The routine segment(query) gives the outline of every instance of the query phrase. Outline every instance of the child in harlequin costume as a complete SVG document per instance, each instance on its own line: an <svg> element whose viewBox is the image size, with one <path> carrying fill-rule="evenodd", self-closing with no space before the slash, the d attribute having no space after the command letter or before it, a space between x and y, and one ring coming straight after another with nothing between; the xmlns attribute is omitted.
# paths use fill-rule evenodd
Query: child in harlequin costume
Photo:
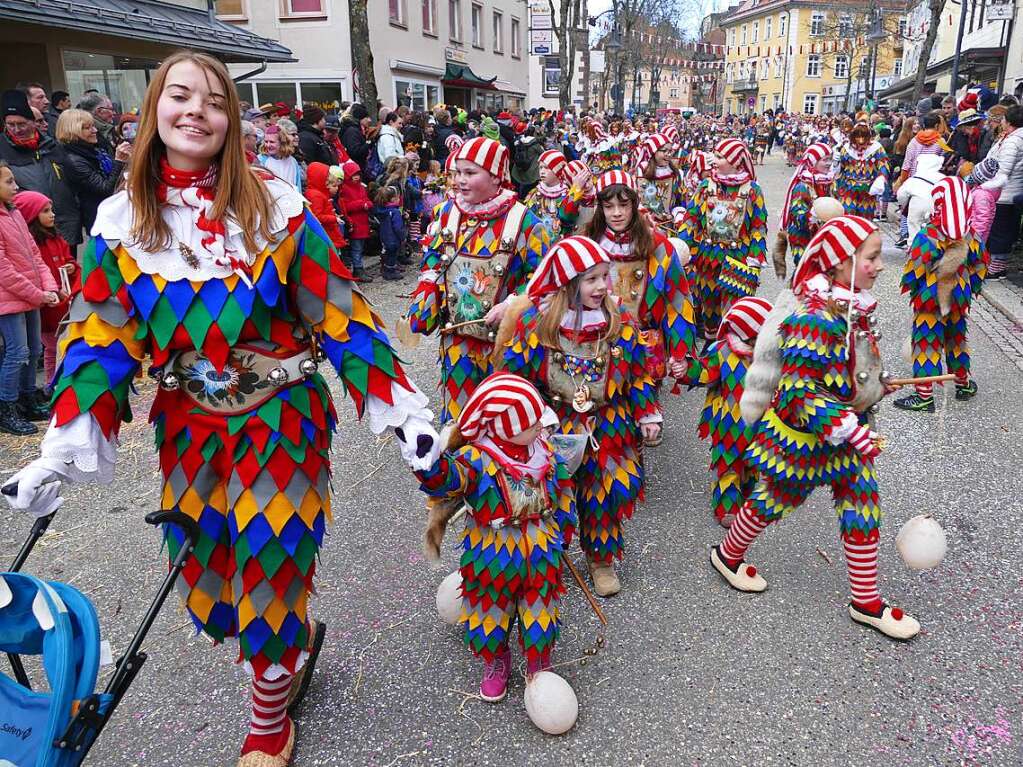
<svg viewBox="0 0 1023 767"><path fill-rule="evenodd" d="M632 516L637 500L642 500L644 477L638 438L656 438L662 421L656 389L645 365L646 348L631 317L608 291L609 255L592 239L574 235L554 245L529 284L528 294L531 304L521 315L502 359L505 368L534 382L560 418L559 433L575 435L585 453L575 474L580 537L597 594L611 596L621 588L612 564L624 554L623 522Z"/></svg>
<svg viewBox="0 0 1023 767"><path fill-rule="evenodd" d="M685 198L681 174L672 163L669 154L670 145L667 137L662 134L652 134L642 145L644 160L640 165L637 181L641 202L650 212L656 225L670 227L678 214L684 212Z"/></svg>
<svg viewBox="0 0 1023 767"><path fill-rule="evenodd" d="M693 196L704 179L709 178L712 170L712 162L707 153L695 148L690 154L688 168L684 176L684 194L687 199ZM684 209L681 216L675 220L676 229L681 229L684 219L686 210Z"/></svg>
<svg viewBox="0 0 1023 767"><path fill-rule="evenodd" d="M591 171L583 160L572 160L567 165L566 172L570 185L559 212L559 217L561 221L561 234L567 236L586 228L593 217L597 203L595 193L594 183Z"/></svg>
<svg viewBox="0 0 1023 767"><path fill-rule="evenodd" d="M882 601L877 587L877 552L879 547L881 514L874 460L881 451L881 440L867 423L866 412L885 395L874 318L877 302L868 291L881 269L881 238L876 226L862 217L842 216L827 221L810 241L792 279L792 290L781 293L759 334L741 402L741 413L747 424L757 424L746 459L760 477L721 544L711 550L711 564L732 587L745 592L765 591L768 582L744 560L748 547L765 528L803 504L816 486L831 487L847 562L852 598L849 608L851 618L896 639L908 639L920 631L917 620Z"/></svg>
<svg viewBox="0 0 1023 767"><path fill-rule="evenodd" d="M556 240L562 235L562 210L568 191L568 162L560 151L547 150L540 155L538 161L540 176L540 181L527 195L524 201L525 206L538 217L550 233L552 242Z"/></svg>
<svg viewBox="0 0 1023 767"><path fill-rule="evenodd" d="M643 215L634 177L621 171L610 171L600 176L595 185L598 206L586 232L611 258L612 290L635 321L647 346L646 361L648 373L657 385L667 375L669 362L682 362L695 347L696 329L688 282L677 248L659 231L651 226ZM653 446L660 443L658 439L647 443Z"/></svg>
<svg viewBox="0 0 1023 767"><path fill-rule="evenodd" d="M771 303L755 296L737 300L723 318L718 330L718 339L710 346L706 355L692 359L684 377L689 383L707 386L705 402L697 430L702 439L710 438L710 468L715 477L712 487L711 507L717 521L724 527L729 527L752 489L756 474L747 464L745 453L753 431L741 418L740 404L747 367L752 359L753 345L764 321L772 308Z"/></svg>
<svg viewBox="0 0 1023 767"><path fill-rule="evenodd" d="M943 356L948 370L956 376L956 400L968 400L975 396L978 388L970 373L970 356L967 341L967 321L973 297L979 292L988 267L989 257L986 247L977 239L970 224L971 210L968 187L960 177L946 177L933 186L934 213L930 223L922 228L912 242L902 279L902 292L909 295L914 316L910 341L914 377L941 375ZM932 383L916 384L916 393L895 401L896 408L913 411L935 412Z"/></svg>
<svg viewBox="0 0 1023 767"><path fill-rule="evenodd" d="M736 299L755 294L758 287L760 270L766 261L767 213L763 194L756 180L751 156L745 144L737 139L722 139L715 147L715 163L710 178L700 184L690 202L679 235L693 253L692 268L697 280L698 308L705 339L714 340L722 316Z"/></svg>
<svg viewBox="0 0 1023 767"><path fill-rule="evenodd" d="M790 182L781 212L778 232L773 261L779 278L784 279L787 270L786 259L786 249L792 254L793 265L797 265L806 245L819 226L813 215L813 204L818 198L829 195L832 183L831 168L831 148L822 143L814 143L805 151Z"/></svg>
<svg viewBox="0 0 1023 767"><path fill-rule="evenodd" d="M408 316L411 331L425 335L440 331L441 386L445 402L444 421L456 418L479 381L490 374L495 330L507 306L507 301L522 290L549 246L550 234L536 215L518 202L515 193L504 187L510 183L508 150L500 143L480 136L461 145L456 154L456 196L442 205L431 241L425 247L418 286L414 290Z"/></svg>
<svg viewBox="0 0 1023 767"><path fill-rule="evenodd" d="M465 642L471 652L485 662L479 694L490 703L505 698L511 665L509 645L513 625L518 619L520 644L530 675L548 667L561 627L560 600L564 593L563 560L576 524L575 497L568 468L541 435L541 418L547 408L536 387L519 376L497 372L480 383L460 413L444 453L431 468L416 472L422 490L432 497L467 504L460 567L463 594L461 620ZM443 528L436 532L436 540L443 536Z"/></svg>
<svg viewBox="0 0 1023 767"><path fill-rule="evenodd" d="M839 146L835 152L833 194L843 205L846 214L874 218L877 213L878 196L884 193L890 173L887 153L878 141L874 140L871 128L865 123L857 123L850 132L848 142Z"/></svg>
<svg viewBox="0 0 1023 767"><path fill-rule="evenodd" d="M296 731L288 712L304 692L323 634L307 614L317 557L331 513L329 488L331 435L338 419L320 368L335 367L359 414L366 413L375 434L394 426L406 459L424 468L433 462L434 436L425 397L407 377L374 313L320 225L295 189L264 172L249 169L242 155L237 97L229 74L218 60L186 51L168 57L154 75L146 95L127 188L101 203L60 347L51 425L37 459L10 480L19 484L14 504L26 509L53 502L54 480L112 482L119 424L131 420L129 393L136 372L148 356L160 383L151 411L163 481L161 508L184 513L197 521L202 535L178 582L193 624L215 643L237 638L238 658L252 675L253 714L239 765L287 765ZM174 132L180 115L209 130L208 142L185 142ZM169 523L163 533L172 560L185 542L183 531ZM221 93L222 109L213 109L213 93Z"/></svg>

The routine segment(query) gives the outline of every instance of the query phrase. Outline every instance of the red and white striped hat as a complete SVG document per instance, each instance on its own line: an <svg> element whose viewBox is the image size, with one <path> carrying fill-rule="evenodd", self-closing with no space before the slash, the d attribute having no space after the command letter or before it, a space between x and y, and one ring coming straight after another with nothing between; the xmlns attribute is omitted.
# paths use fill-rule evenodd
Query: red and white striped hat
<svg viewBox="0 0 1023 767"><path fill-rule="evenodd" d="M445 140L445 145L449 152L450 153L456 152L457 150L464 142L463 138L458 133L451 133Z"/></svg>
<svg viewBox="0 0 1023 767"><path fill-rule="evenodd" d="M555 292L574 278L601 263L610 262L610 257L598 243L586 236L571 236L562 239L549 249L528 283L527 292L532 302L538 305L543 297Z"/></svg>
<svg viewBox="0 0 1023 767"><path fill-rule="evenodd" d="M456 159L472 162L503 181L509 181L509 154L507 148L499 142L485 137L476 137L462 144L456 154Z"/></svg>
<svg viewBox="0 0 1023 767"><path fill-rule="evenodd" d="M458 429L466 440L472 441L482 436L493 436L507 440L530 428L538 422L545 410L544 400L534 385L522 377L508 373L496 373L489 376L480 383L470 397L458 418Z"/></svg>
<svg viewBox="0 0 1023 767"><path fill-rule="evenodd" d="M707 152L694 149L690 157L688 175L698 179L708 170L709 165Z"/></svg>
<svg viewBox="0 0 1023 767"><path fill-rule="evenodd" d="M661 133L654 133L647 137L642 145L648 158L652 158L655 152L670 144L668 137Z"/></svg>
<svg viewBox="0 0 1023 767"><path fill-rule="evenodd" d="M803 154L794 173L787 190L785 200L782 206L779 227L786 230L791 219L791 207L793 191L800 182L812 183L814 166L823 159L831 156L833 150L827 145L819 142L810 145Z"/></svg>
<svg viewBox="0 0 1023 767"><path fill-rule="evenodd" d="M568 161L566 168L566 173L569 179L574 179L579 173L589 169L587 164L582 160L577 160Z"/></svg>
<svg viewBox="0 0 1023 767"><path fill-rule="evenodd" d="M932 187L931 195L934 208L932 220L943 234L951 240L960 240L971 230L970 219L972 211L968 188L965 182L957 176L943 178Z"/></svg>
<svg viewBox="0 0 1023 767"><path fill-rule="evenodd" d="M608 188L615 185L622 185L634 191L637 191L637 185L634 177L630 174L621 170L609 170L600 175L595 182L595 191L598 195Z"/></svg>
<svg viewBox="0 0 1023 767"><path fill-rule="evenodd" d="M455 169L455 162L457 158L457 154L455 151L451 151L445 160L444 167L445 173L449 173Z"/></svg>
<svg viewBox="0 0 1023 767"><path fill-rule="evenodd" d="M675 126L669 125L660 132L673 144L679 144L681 141L679 132Z"/></svg>
<svg viewBox="0 0 1023 767"><path fill-rule="evenodd" d="M792 287L795 292L805 283L817 275L825 273L843 262L852 258L856 251L870 235L879 229L874 223L863 217L851 215L844 215L831 219L821 226L806 247L793 276Z"/></svg>
<svg viewBox="0 0 1023 767"><path fill-rule="evenodd" d="M755 178L755 171L751 155L748 148L744 142L735 138L726 138L717 143L714 152L740 171L748 174L751 178Z"/></svg>
<svg viewBox="0 0 1023 767"><path fill-rule="evenodd" d="M538 161L540 165L555 173L560 180L564 181L568 181L568 162L563 153L557 150L547 150L540 155Z"/></svg>
<svg viewBox="0 0 1023 767"><path fill-rule="evenodd" d="M757 336L765 320L773 308L772 304L765 299L757 297L744 297L735 302L722 319L717 334L718 340L723 340L729 332L734 334L744 341L751 341Z"/></svg>

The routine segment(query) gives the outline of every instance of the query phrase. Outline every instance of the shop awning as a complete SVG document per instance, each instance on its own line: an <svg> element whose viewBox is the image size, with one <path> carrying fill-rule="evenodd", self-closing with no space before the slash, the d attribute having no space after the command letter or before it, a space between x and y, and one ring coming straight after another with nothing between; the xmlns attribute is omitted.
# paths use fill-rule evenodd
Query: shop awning
<svg viewBox="0 0 1023 767"><path fill-rule="evenodd" d="M489 79L482 78L475 74L469 66L447 62L444 76L441 80L442 84L449 87L497 90L496 82L496 76Z"/></svg>
<svg viewBox="0 0 1023 767"><path fill-rule="evenodd" d="M996 79L1007 49L999 47L989 47L985 48L972 48L960 52L959 75L968 79L979 79L980 73L991 73ZM896 82L888 88L879 92L878 97L884 99L893 98L897 99L908 98L912 93L916 78L915 74ZM948 57L927 67L925 81L925 85L944 75L951 75L954 57Z"/></svg>
<svg viewBox="0 0 1023 767"><path fill-rule="evenodd" d="M156 0L34 0L0 0L0 19L66 31L78 30L95 34L163 44L171 48L188 48L210 53L227 62L296 62L289 49L275 41L260 37L237 26L218 20L206 10L176 5Z"/></svg>

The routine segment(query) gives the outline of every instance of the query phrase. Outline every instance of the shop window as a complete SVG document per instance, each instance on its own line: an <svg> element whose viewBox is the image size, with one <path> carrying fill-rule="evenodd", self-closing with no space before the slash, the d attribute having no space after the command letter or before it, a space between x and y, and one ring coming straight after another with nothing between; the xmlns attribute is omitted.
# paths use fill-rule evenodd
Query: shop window
<svg viewBox="0 0 1023 767"><path fill-rule="evenodd" d="M396 78L394 82L395 94L395 105L407 105L412 111L427 111L440 102L440 91L439 86L425 82Z"/></svg>
<svg viewBox="0 0 1023 767"><path fill-rule="evenodd" d="M282 102L293 109L298 103L296 87L294 82L279 83L263 82L255 82L256 95L259 104L274 103Z"/></svg>
<svg viewBox="0 0 1023 767"><path fill-rule="evenodd" d="M244 81L235 83L235 87L240 102L246 102L251 106L255 106L257 105L254 93L254 87L252 81Z"/></svg>
<svg viewBox="0 0 1023 767"><path fill-rule="evenodd" d="M140 108L149 80L150 73L159 67L159 61L68 50L64 50L62 54L64 72L72 103L79 101L86 90L95 89L109 96L118 112L127 112L134 108Z"/></svg>
<svg viewBox="0 0 1023 767"><path fill-rule="evenodd" d="M305 105L311 104L317 106L327 112L337 112L340 108L340 104L343 99L343 94L340 82L303 82L298 83L301 93L301 102Z"/></svg>
<svg viewBox="0 0 1023 767"><path fill-rule="evenodd" d="M558 57L543 57L542 85L544 95L557 95L559 91L559 86L561 74L559 61Z"/></svg>

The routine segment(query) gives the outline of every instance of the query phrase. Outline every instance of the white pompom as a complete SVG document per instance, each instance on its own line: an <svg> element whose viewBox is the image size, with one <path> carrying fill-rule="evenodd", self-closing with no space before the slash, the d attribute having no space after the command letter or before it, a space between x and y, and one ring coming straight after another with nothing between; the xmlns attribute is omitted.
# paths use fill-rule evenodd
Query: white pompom
<svg viewBox="0 0 1023 767"><path fill-rule="evenodd" d="M923 570L935 568L943 559L947 550L946 535L939 523L930 515L917 515L904 523L896 536L896 546L903 560L908 567L915 570Z"/></svg>
<svg viewBox="0 0 1023 767"><path fill-rule="evenodd" d="M817 220L823 223L831 219L844 214L844 209L840 201L832 197L823 196L817 198L814 202L812 208L812 213Z"/></svg>
<svg viewBox="0 0 1023 767"><path fill-rule="evenodd" d="M565 733L574 726L578 715L578 700L570 684L562 677L552 671L542 671L533 675L526 685L524 695L525 708L532 722L540 729L548 734L557 735Z"/></svg>
<svg viewBox="0 0 1023 767"><path fill-rule="evenodd" d="M669 242L674 246L681 266L685 267L689 262L691 258L691 254L689 246L681 239L677 237L669 238Z"/></svg>
<svg viewBox="0 0 1023 767"><path fill-rule="evenodd" d="M456 570L447 576L439 585L436 596L436 604L439 615L444 622L452 625L457 624L461 616L462 602L462 595L461 590L462 580L460 572Z"/></svg>

